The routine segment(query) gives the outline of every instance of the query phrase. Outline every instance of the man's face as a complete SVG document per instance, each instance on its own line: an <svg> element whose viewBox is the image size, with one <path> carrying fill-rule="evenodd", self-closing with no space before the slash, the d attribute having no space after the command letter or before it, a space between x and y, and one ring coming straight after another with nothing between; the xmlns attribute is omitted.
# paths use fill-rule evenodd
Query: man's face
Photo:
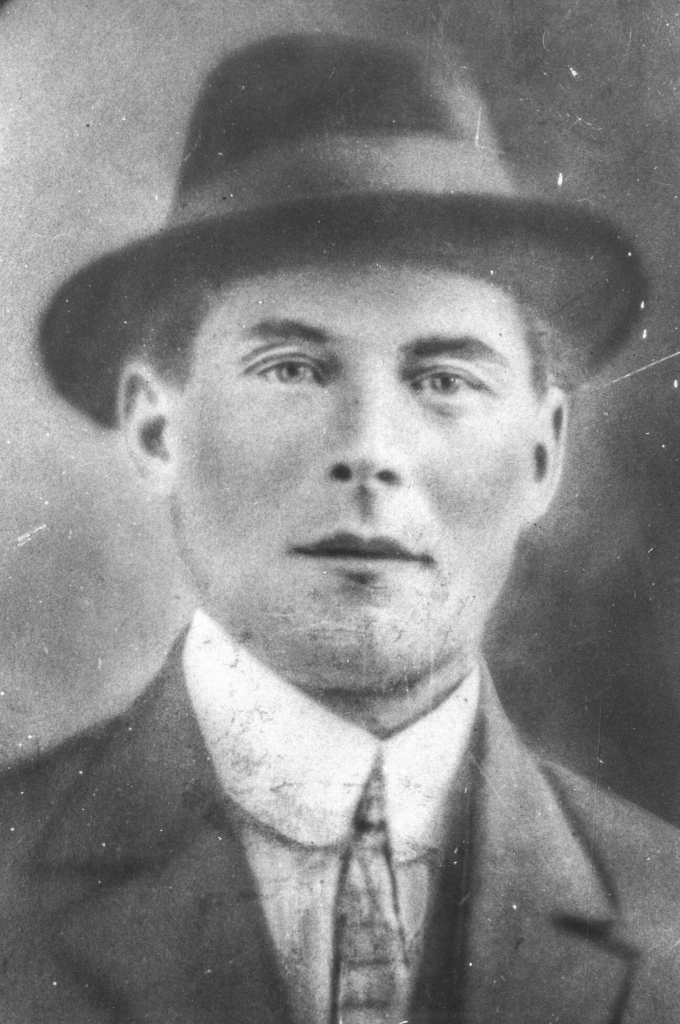
<svg viewBox="0 0 680 1024"><path fill-rule="evenodd" d="M545 510L555 486L560 445L560 392L536 393L521 314L512 298L488 283L447 272L384 267L353 270L337 268L280 273L249 280L218 296L195 341L194 369L183 391L170 391L164 422L165 469L178 542L205 609L274 669L308 689L381 687L396 679L415 678L453 660L463 672L477 655L483 627L508 572L519 533Z"/></svg>

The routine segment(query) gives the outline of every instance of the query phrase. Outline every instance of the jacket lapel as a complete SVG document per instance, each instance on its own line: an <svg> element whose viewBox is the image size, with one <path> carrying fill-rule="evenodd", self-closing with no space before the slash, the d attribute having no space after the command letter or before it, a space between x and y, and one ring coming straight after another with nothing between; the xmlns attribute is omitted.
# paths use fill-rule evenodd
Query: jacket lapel
<svg viewBox="0 0 680 1024"><path fill-rule="evenodd" d="M106 753L83 774L82 786L43 844L39 873L61 892L77 878L78 897L58 920L56 940L62 970L86 989L118 1020L142 1020L151 1024L223 1024L225 1013L232 1024L284 1024L290 1020L272 946L252 876L232 822L232 811L221 795L184 689L178 644L160 678L110 734Z"/></svg>
<svg viewBox="0 0 680 1024"><path fill-rule="evenodd" d="M487 678L483 705L484 753L472 766L476 776L475 820L472 832L471 909L464 968L465 1021L472 1024L493 1019L520 1024L578 1024L608 1024L619 1019L632 979L632 971L637 954L618 919L616 903L592 856L594 830L585 823L570 820L567 811L510 725Z"/></svg>

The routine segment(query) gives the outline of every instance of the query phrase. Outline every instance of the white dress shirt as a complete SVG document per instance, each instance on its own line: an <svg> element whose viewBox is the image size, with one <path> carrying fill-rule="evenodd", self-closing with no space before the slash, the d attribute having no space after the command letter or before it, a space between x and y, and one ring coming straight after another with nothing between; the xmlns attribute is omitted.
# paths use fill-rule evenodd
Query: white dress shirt
<svg viewBox="0 0 680 1024"><path fill-rule="evenodd" d="M415 970L419 961L429 893L447 828L452 785L470 741L479 697L480 674L476 668L449 697L428 714L384 741L329 711L304 692L276 675L233 642L207 614L197 611L184 646L183 661L189 695L222 788L242 811L241 836L255 878L295 1017L305 1024L320 1024L329 1018L335 896L342 853L351 835L353 814L379 750L383 757L388 823L401 913L410 960Z"/></svg>

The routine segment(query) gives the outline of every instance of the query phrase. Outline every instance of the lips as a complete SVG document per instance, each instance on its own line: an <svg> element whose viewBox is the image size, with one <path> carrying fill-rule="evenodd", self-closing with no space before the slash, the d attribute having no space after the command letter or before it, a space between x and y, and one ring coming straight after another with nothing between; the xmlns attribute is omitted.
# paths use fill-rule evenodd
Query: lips
<svg viewBox="0 0 680 1024"><path fill-rule="evenodd" d="M321 539L313 544L296 546L291 549L293 554L315 558L356 559L414 562L428 565L433 564L433 558L426 554L411 551L399 542L387 537L378 537L367 539L348 532L340 532Z"/></svg>

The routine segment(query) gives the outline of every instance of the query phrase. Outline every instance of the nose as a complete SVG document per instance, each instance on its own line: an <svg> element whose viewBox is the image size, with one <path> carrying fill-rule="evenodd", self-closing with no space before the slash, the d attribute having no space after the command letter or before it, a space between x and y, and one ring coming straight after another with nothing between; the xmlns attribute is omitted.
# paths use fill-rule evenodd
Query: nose
<svg viewBox="0 0 680 1024"><path fill-rule="evenodd" d="M363 488L378 486L394 488L404 485L407 475L408 446L406 437L403 395L390 388L389 384L380 385L374 376L367 387L344 397L338 413L338 426L327 475L331 481L357 485Z"/></svg>

